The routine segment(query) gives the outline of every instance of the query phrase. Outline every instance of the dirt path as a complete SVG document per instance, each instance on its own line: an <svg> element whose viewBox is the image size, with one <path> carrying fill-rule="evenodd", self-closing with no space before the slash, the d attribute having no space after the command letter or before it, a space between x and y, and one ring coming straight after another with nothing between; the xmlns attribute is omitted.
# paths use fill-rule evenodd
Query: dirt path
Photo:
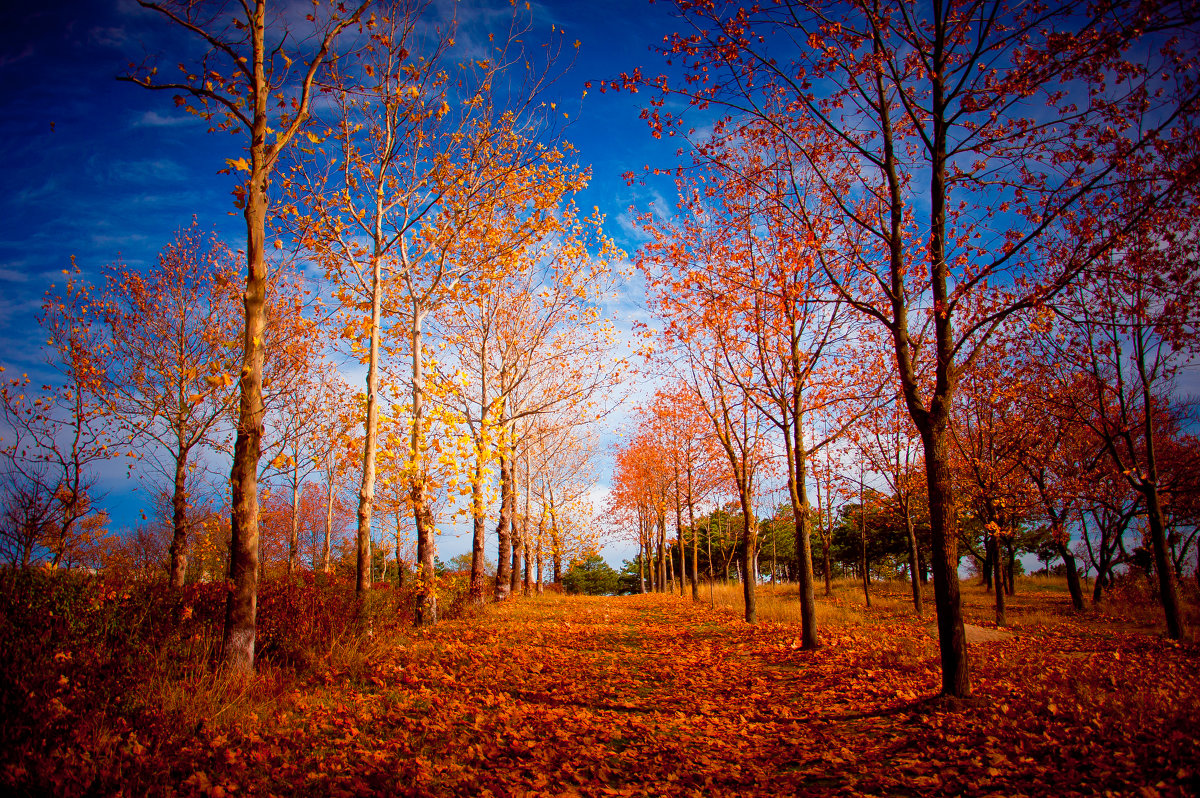
<svg viewBox="0 0 1200 798"><path fill-rule="evenodd" d="M978 705L950 708L922 700L937 692L938 678L926 641L922 626L898 624L888 641L876 629L824 634L825 649L800 652L794 628L768 624L750 628L731 616L668 597L645 596L620 599L541 598L490 609L485 619L449 622L370 662L361 672L320 674L307 689L281 697L281 711L254 731L236 731L176 752L172 779L187 792L262 794L542 795L1069 794L1161 784L1162 795L1187 789L1198 754L1189 716L1196 705L1155 707L1156 740L1124 740L1126 725L1098 715L1097 704L1008 684L997 664L1021 653L1016 640L976 649ZM1180 656L1178 679L1194 678L1195 662Z"/></svg>

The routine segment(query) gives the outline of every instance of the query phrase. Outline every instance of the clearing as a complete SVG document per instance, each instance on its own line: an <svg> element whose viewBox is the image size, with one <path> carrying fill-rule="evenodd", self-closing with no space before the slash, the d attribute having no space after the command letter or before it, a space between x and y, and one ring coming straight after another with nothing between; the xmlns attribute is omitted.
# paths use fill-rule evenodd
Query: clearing
<svg viewBox="0 0 1200 798"><path fill-rule="evenodd" d="M970 649L976 698L952 704L932 699L940 684L930 618L913 619L898 591L877 596L870 612L843 598L823 602L822 650L802 652L795 623L767 621L751 628L730 608L661 595L609 598L541 597L511 601L429 630L382 629L353 656L335 654L295 672L269 666L239 689L208 674L178 687L181 696L207 694L211 710L162 709L173 721L89 731L90 751L62 751L49 775L6 769L3 781L24 791L231 795L728 795L841 794L850 795L1193 794L1197 788L1200 661L1195 643L1173 644L1156 633L1092 613L1062 614L1063 594L1018 593L1010 605L1014 627ZM968 621L988 631L986 597L967 596ZM765 588L764 608L795 600Z"/></svg>

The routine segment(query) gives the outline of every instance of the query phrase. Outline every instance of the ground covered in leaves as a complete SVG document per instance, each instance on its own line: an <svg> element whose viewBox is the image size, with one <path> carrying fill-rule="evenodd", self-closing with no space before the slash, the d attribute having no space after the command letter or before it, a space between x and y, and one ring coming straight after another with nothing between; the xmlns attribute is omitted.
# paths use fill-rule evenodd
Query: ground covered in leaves
<svg viewBox="0 0 1200 798"><path fill-rule="evenodd" d="M381 630L367 657L329 657L294 671L265 668L250 684L229 691L228 703L196 721L183 707L130 721L109 717L54 751L31 748L23 761L3 764L4 792L189 795L835 795L939 795L1196 794L1200 768L1200 657L1195 643L1175 644L1150 631L1094 622L1029 624L970 649L976 698L956 704L932 699L938 691L937 650L928 625L905 612L880 610L872 621L825 628L820 651L800 650L797 626L787 623L743 624L734 612L675 597L650 595L624 598L543 597L518 600L427 630ZM68 708L72 686L65 674L53 700ZM195 691L219 689L213 678L196 677Z"/></svg>

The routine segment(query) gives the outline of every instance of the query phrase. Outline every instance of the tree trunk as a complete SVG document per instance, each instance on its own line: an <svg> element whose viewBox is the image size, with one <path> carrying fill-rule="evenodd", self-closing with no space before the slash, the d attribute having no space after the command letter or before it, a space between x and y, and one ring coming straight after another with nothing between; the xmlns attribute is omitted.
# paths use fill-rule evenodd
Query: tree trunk
<svg viewBox="0 0 1200 798"><path fill-rule="evenodd" d="M170 586L178 590L184 586L187 562L186 553L187 531L186 515L187 509L186 480L187 452L180 452L176 457L172 500L173 522L173 535L170 547Z"/></svg>
<svg viewBox="0 0 1200 798"><path fill-rule="evenodd" d="M901 507L905 520L906 534L908 542L908 559L911 587L913 598L914 610L918 617L923 617L923 600L919 570L918 551L917 541L914 528L909 510L909 503L906 497Z"/></svg>
<svg viewBox="0 0 1200 798"><path fill-rule="evenodd" d="M502 601L508 598L511 587L511 569L512 543L510 535L510 515L513 507L512 486L512 464L507 440L502 442L500 453L500 488L501 495L499 517L497 525L498 547L498 558L495 591L495 601ZM507 428L503 434L507 437Z"/></svg>
<svg viewBox="0 0 1200 798"><path fill-rule="evenodd" d="M1064 563L1068 587L1074 609L1081 612L1084 608L1084 602L1080 580L1076 562L1066 543L1056 543L1057 550Z"/></svg>
<svg viewBox="0 0 1200 798"><path fill-rule="evenodd" d="M523 564L523 541L518 530L518 522L516 517L510 517L511 553L511 560L512 566L510 574L510 581L509 592L511 596L518 593L522 578Z"/></svg>
<svg viewBox="0 0 1200 798"><path fill-rule="evenodd" d="M468 596L471 603L481 605L484 601L484 586L486 577L484 569L485 557L485 517L483 495L483 456L479 454L476 464L472 492L472 552L471 571Z"/></svg>
<svg viewBox="0 0 1200 798"><path fill-rule="evenodd" d="M299 482L298 475L293 472L292 487L292 497L289 536L289 554L287 572L289 579L294 576L298 569L299 549L298 505L299 497Z"/></svg>
<svg viewBox="0 0 1200 798"><path fill-rule="evenodd" d="M865 606L870 608L871 604L869 586L870 588L869 569L867 555L867 543L865 529L865 519L860 530L860 573L864 594Z"/></svg>
<svg viewBox="0 0 1200 798"><path fill-rule="evenodd" d="M510 518L512 557L512 568L510 586L510 595L516 595L521 585L523 573L524 531L521 515L517 511L517 497L519 492L524 494L527 502L528 495L527 487L519 482L519 474L517 458L514 451L511 471L513 480L513 484L511 492L513 508Z"/></svg>
<svg viewBox="0 0 1200 798"><path fill-rule="evenodd" d="M326 513L324 529L323 554L323 570L325 574L331 573L331 540L333 521L334 499L334 486L331 474L328 488L326 506Z"/></svg>
<svg viewBox="0 0 1200 798"><path fill-rule="evenodd" d="M544 591L543 572L543 544L542 537L543 531L542 526L543 522L539 519L539 529L536 547L536 591L538 595L542 595Z"/></svg>
<svg viewBox="0 0 1200 798"><path fill-rule="evenodd" d="M646 576L645 564L647 560L647 553L643 544L639 544L638 564L639 578L639 591L642 595L647 593Z"/></svg>
<svg viewBox="0 0 1200 798"><path fill-rule="evenodd" d="M951 479L946 446L946 429L942 424L939 428L922 434L925 444L927 477L929 496L933 559L932 563L942 676L942 693L948 696L967 697L971 694L966 641L961 609L961 600L958 578L957 535L954 524Z"/></svg>
<svg viewBox="0 0 1200 798"><path fill-rule="evenodd" d="M268 205L266 189L269 171L264 161L266 142L266 91L255 93L255 115L250 148L252 165L244 214L247 230L247 279L244 294L245 321L242 365L239 378L240 392L239 411L231 478L231 536L229 574L230 587L226 604L222 662L227 669L236 673L250 672L254 669L259 555L259 510L257 496L257 478L265 411L262 394L267 276L265 257L265 224ZM253 67L257 87L266 86L262 63L265 9L260 4L255 11L253 38L255 61Z"/></svg>
<svg viewBox="0 0 1200 798"><path fill-rule="evenodd" d="M695 603L699 601L698 572L698 534L695 521L694 506L691 493L691 474L689 465L688 475L689 479L688 501L689 519L689 528L692 546L692 554L690 576L692 599Z"/></svg>
<svg viewBox="0 0 1200 798"><path fill-rule="evenodd" d="M715 579L714 564L712 548L712 525L714 512L709 517L709 521L707 527L706 543L708 564L708 580L710 591L710 608L715 607Z"/></svg>
<svg viewBox="0 0 1200 798"><path fill-rule="evenodd" d="M438 610L435 566L436 546L434 522L428 496L424 466L424 369L422 343L422 312L414 304L410 336L412 367L412 425L410 439L410 499L412 503L417 541L417 576L418 596L414 613L414 623L419 626L437 624Z"/></svg>
<svg viewBox="0 0 1200 798"><path fill-rule="evenodd" d="M672 548L669 541L665 540L665 529L663 543L664 559L666 571L664 584L665 588L664 592L671 593L674 591L675 583L674 558Z"/></svg>
<svg viewBox="0 0 1200 798"><path fill-rule="evenodd" d="M531 595L533 586L531 558L531 546L526 534L523 534L524 564L523 595L527 597Z"/></svg>
<svg viewBox="0 0 1200 798"><path fill-rule="evenodd" d="M668 575L666 560L665 529L665 513L660 510L657 514L657 534L656 547L657 569L657 593L669 592Z"/></svg>
<svg viewBox="0 0 1200 798"><path fill-rule="evenodd" d="M992 559L994 564L995 604L995 621L998 626L1006 626L1005 600L1004 576L1002 572L1002 561L1000 555L1000 537L999 533L993 533L991 537L992 551Z"/></svg>
<svg viewBox="0 0 1200 798"><path fill-rule="evenodd" d="M476 441L476 458L472 484L472 560L468 594L469 601L473 604L482 605L484 601L485 568L485 544L486 528L484 500L485 443L487 439L487 426L490 413L488 394L488 359L486 337L479 354L480 376L480 408L479 429Z"/></svg>
<svg viewBox="0 0 1200 798"><path fill-rule="evenodd" d="M832 568L829 538L825 537L823 540L823 557L825 592L825 596L829 597L832 593L831 582Z"/></svg>
<svg viewBox="0 0 1200 798"><path fill-rule="evenodd" d="M803 473L794 478L793 492L796 497L793 507L795 525L796 571L801 609L801 628L802 648L806 650L814 650L820 647L817 625L815 604L814 575L812 567L811 530L811 516L806 487L803 481ZM797 471L802 472L803 453L800 451L797 461Z"/></svg>
<svg viewBox="0 0 1200 798"><path fill-rule="evenodd" d="M687 561L683 535L682 518L682 507L677 490L676 499L676 503L677 539L679 555L678 580L679 596L683 597L685 593L685 577Z"/></svg>
<svg viewBox="0 0 1200 798"><path fill-rule="evenodd" d="M417 588L418 594L414 614L414 624L418 626L437 624L439 610L437 598L435 562L436 548L432 512L425 494L423 481L418 478L412 489L412 496L417 542Z"/></svg>
<svg viewBox="0 0 1200 798"><path fill-rule="evenodd" d="M377 253L371 263L371 316L369 334L368 366L366 380L366 415L364 423L363 466L359 491L358 522L356 534L356 594L360 612L364 610L364 604L367 598L370 561L369 546L376 478L379 407L378 391L382 308L382 257Z"/></svg>
<svg viewBox="0 0 1200 798"><path fill-rule="evenodd" d="M757 623L756 590L755 581L751 570L754 566L757 554L757 532L747 488L743 488L740 492L744 520L742 558L743 573L746 577L743 581L743 587L745 614L745 622L752 624Z"/></svg>
<svg viewBox="0 0 1200 798"><path fill-rule="evenodd" d="M1156 483L1152 480L1145 480L1143 492L1146 502L1147 515L1160 597L1164 612L1168 636L1171 640L1179 640L1183 638L1184 630L1174 571L1170 563L1166 540L1164 519Z"/></svg>
<svg viewBox="0 0 1200 798"><path fill-rule="evenodd" d="M868 609L871 605L869 587L870 583L869 576L869 569L867 552L866 516L864 484L863 475L860 469L860 567L865 601L865 605Z"/></svg>
<svg viewBox="0 0 1200 798"><path fill-rule="evenodd" d="M395 555L397 574L397 590L403 589L404 585L404 575L405 565L401 555L401 530L399 509L397 510L396 519L395 551Z"/></svg>
<svg viewBox="0 0 1200 798"><path fill-rule="evenodd" d="M1004 575L1007 594L1009 597L1015 595L1015 576L1016 556L1012 538L1010 537L1005 541L1006 565Z"/></svg>

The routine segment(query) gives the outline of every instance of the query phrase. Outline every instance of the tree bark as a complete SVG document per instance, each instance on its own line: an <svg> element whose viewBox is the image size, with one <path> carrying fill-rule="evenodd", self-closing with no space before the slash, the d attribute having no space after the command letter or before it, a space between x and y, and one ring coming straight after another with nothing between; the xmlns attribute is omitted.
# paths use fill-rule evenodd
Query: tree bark
<svg viewBox="0 0 1200 798"><path fill-rule="evenodd" d="M923 600L919 570L919 563L917 539L909 510L909 503L906 499L901 506L904 514L908 547L908 559L912 594L913 598L914 610L918 617L923 617Z"/></svg>
<svg viewBox="0 0 1200 798"><path fill-rule="evenodd" d="M418 479L413 487L414 518L417 538L417 587L418 593L414 616L414 624L418 626L437 624L439 608L437 599L435 562L436 548L433 519L424 490L424 482Z"/></svg>
<svg viewBox="0 0 1200 798"><path fill-rule="evenodd" d="M812 567L811 522L810 507L804 477L805 471L802 432L797 430L795 434L800 440L797 450L796 473L790 477L792 492L794 498L793 505L795 526L796 566L801 609L801 627L802 649L814 650L820 647L817 625L815 602L814 575Z"/></svg>
<svg viewBox="0 0 1200 798"><path fill-rule="evenodd" d="M1082 611L1085 607L1079 575L1075 558L1065 543L1055 543L1060 557L1063 558L1069 592L1071 596L1073 608L1077 611Z"/></svg>
<svg viewBox="0 0 1200 798"><path fill-rule="evenodd" d="M523 547L524 543L520 536L518 520L515 516L510 516L511 564L509 594L516 595L520 588L523 566Z"/></svg>
<svg viewBox="0 0 1200 798"><path fill-rule="evenodd" d="M1002 571L1002 561L1000 555L1000 537L998 533L991 534L992 559L994 564L995 606L995 621L998 626L1006 626L1004 575Z"/></svg>
<svg viewBox="0 0 1200 798"><path fill-rule="evenodd" d="M259 558L259 510L257 496L257 476L265 411L262 394L267 276L265 257L265 225L268 204L266 187L269 170L265 163L267 92L255 92L255 113L251 144L252 171L244 214L247 230L247 279L244 293L245 325L243 340L243 357L239 380L240 394L238 422L231 476L231 537L229 575L230 586L226 606L222 662L232 672L245 673L254 669ZM262 65L265 9L261 2L256 6L253 21L254 74L257 87L266 86Z"/></svg>
<svg viewBox="0 0 1200 798"><path fill-rule="evenodd" d="M744 616L747 623L753 624L757 622L756 592L752 569L756 560L757 550L757 531L747 491L743 489L740 493L744 520L742 555L743 584L744 604Z"/></svg>
<svg viewBox="0 0 1200 798"><path fill-rule="evenodd" d="M298 521L299 483L297 475L293 473L292 486L292 497L289 534L289 554L287 572L289 578L295 575L299 565L298 560L299 556Z"/></svg>
<svg viewBox="0 0 1200 798"><path fill-rule="evenodd" d="M333 522L334 500L335 491L331 473L328 488L326 506L326 513L324 529L323 552L323 572L327 574L331 573L331 539Z"/></svg>
<svg viewBox="0 0 1200 798"><path fill-rule="evenodd" d="M660 508L657 512L657 528L656 547L657 569L657 592L663 593L669 592L670 588L668 580L666 536L665 528L666 524L665 514Z"/></svg>
<svg viewBox="0 0 1200 798"><path fill-rule="evenodd" d="M646 576L645 564L647 560L647 554L644 543L640 542L638 560L639 582L639 591L642 595L647 593Z"/></svg>
<svg viewBox="0 0 1200 798"><path fill-rule="evenodd" d="M1164 610L1168 637L1173 640L1183 639L1184 630L1174 570L1171 564L1166 540L1164 519L1158 494L1157 485L1153 481L1145 480L1143 494L1146 500L1146 509L1154 559L1158 580L1159 597Z"/></svg>
<svg viewBox="0 0 1200 798"><path fill-rule="evenodd" d="M521 515L517 511L517 499L518 493L524 493L527 505L528 495L527 487L520 482L517 458L514 450L511 470L513 481L513 485L511 490L513 510L510 516L512 555L512 567L510 587L510 595L516 595L521 586L523 574L523 557L525 548L524 531Z"/></svg>
<svg viewBox="0 0 1200 798"><path fill-rule="evenodd" d="M483 493L483 459L480 454L475 467L474 481L472 487L472 561L468 596L471 603L481 605L484 601L484 585L486 577L484 572L486 535Z"/></svg>
<svg viewBox="0 0 1200 798"><path fill-rule="evenodd" d="M505 424L503 434L506 438L501 444L499 457L500 461L500 483L501 495L499 515L497 526L498 548L498 558L495 591L495 601L503 601L509 597L511 586L511 569L512 543L510 535L510 518L513 505L512 488L512 468L511 453L508 448L508 430Z"/></svg>
<svg viewBox="0 0 1200 798"><path fill-rule="evenodd" d="M468 596L471 603L481 605L484 601L486 524L484 502L484 485L486 426L488 422L489 411L488 392L488 354L485 340L481 347L479 355L480 373L480 407L479 432L476 444L476 458L472 486L472 560Z"/></svg>
<svg viewBox="0 0 1200 798"><path fill-rule="evenodd" d="M942 693L954 697L968 697L971 692L964 625L962 620L960 590L958 576L957 538L954 529L951 477L948 465L946 431L944 425L938 430L931 430L929 435L922 433L927 454L926 467L929 495L931 526L933 530L932 563L942 676Z"/></svg>
<svg viewBox="0 0 1200 798"><path fill-rule="evenodd" d="M688 499L689 525L692 547L692 554L690 575L692 598L693 602L699 602L698 571L698 533L695 520L694 504L692 498L690 462L688 468Z"/></svg>
<svg viewBox="0 0 1200 798"><path fill-rule="evenodd" d="M173 534L170 546L170 585L176 589L184 587L187 563L186 553L187 533L186 515L187 511L186 479L187 463L187 452L180 452L176 457L172 500L173 522Z"/></svg>
<svg viewBox="0 0 1200 798"><path fill-rule="evenodd" d="M414 615L414 625L432 625L438 622L438 609L435 566L436 542L433 516L428 497L424 461L424 369L422 342L422 328L423 314L414 302L410 342L412 362L412 426L410 438L410 499L412 503L417 544L417 575L418 595Z"/></svg>
<svg viewBox="0 0 1200 798"><path fill-rule="evenodd" d="M359 504L357 514L356 551L356 597L362 613L367 597L370 561L369 547L377 463L377 445L379 417L379 401L378 397L381 324L382 314L382 267L381 258L377 252L371 263L371 315L370 320L368 366L366 378L366 415L364 423L363 466L359 492Z"/></svg>

